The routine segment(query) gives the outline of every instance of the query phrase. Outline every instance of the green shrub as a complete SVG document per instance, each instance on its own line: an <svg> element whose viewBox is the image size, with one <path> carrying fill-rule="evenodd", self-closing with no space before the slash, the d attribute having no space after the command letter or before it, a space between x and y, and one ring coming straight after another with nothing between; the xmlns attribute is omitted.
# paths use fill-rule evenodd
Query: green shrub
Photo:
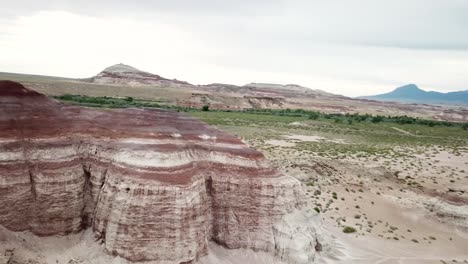
<svg viewBox="0 0 468 264"><path fill-rule="evenodd" d="M374 123L378 123L384 120L382 119L385 117L381 116L374 116L371 118L371 122Z"/></svg>
<svg viewBox="0 0 468 264"><path fill-rule="evenodd" d="M343 228L343 232L346 233L355 233L356 231L356 229L354 227L346 226Z"/></svg>
<svg viewBox="0 0 468 264"><path fill-rule="evenodd" d="M308 117L308 119L315 120L317 120L320 116L320 114L316 112L311 112Z"/></svg>

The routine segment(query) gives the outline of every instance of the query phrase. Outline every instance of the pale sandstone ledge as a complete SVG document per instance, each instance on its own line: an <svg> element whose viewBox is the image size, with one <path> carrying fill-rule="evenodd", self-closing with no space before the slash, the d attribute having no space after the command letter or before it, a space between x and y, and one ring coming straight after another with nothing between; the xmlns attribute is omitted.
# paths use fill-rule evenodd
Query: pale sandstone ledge
<svg viewBox="0 0 468 264"><path fill-rule="evenodd" d="M236 138L194 119L175 112L151 109L131 109L109 110L84 108L61 104L12 82L0 81L0 88L0 219L0 225L12 231L29 231L39 236L66 235L91 229L97 242L107 253L132 261L154 261L164 263L195 263L204 259L210 252L208 245L213 242L227 249L239 249L263 252L288 263L311 263L323 253L331 249L329 240L321 229L319 217L308 209L299 181L271 168L261 153L249 148Z"/></svg>

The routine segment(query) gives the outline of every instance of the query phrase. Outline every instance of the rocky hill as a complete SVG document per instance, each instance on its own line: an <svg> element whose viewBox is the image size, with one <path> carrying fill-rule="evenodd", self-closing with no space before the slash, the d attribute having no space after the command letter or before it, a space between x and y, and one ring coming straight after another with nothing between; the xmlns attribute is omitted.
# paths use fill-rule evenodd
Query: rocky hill
<svg viewBox="0 0 468 264"><path fill-rule="evenodd" d="M203 90L212 92L235 93L248 96L257 96L255 95L267 96L271 95L291 97L299 95L313 96L344 97L319 90L315 90L295 84L282 85L278 84L258 83L251 83L241 86L219 83L204 85L200 85L196 86L184 81L180 81L176 79L168 79L152 73L142 71L131 66L120 63L106 68L101 72L95 76L89 79L90 82L99 84L116 85L141 86L181 87L189 89Z"/></svg>
<svg viewBox="0 0 468 264"><path fill-rule="evenodd" d="M347 98L344 96L330 93L317 89L313 89L299 85L295 84L289 84L283 85L279 84L261 83L250 83L243 86L245 87L249 87L260 90L281 91L286 94L295 95L297 96L299 94L309 96L332 97L343 98Z"/></svg>
<svg viewBox="0 0 468 264"><path fill-rule="evenodd" d="M155 74L150 73L139 70L131 66L120 63L112 66L108 67L94 77L90 79L91 82L101 84L127 85L132 86L144 86L149 85L164 86L177 87L186 86L190 86L190 84L186 82L173 79L168 79Z"/></svg>
<svg viewBox="0 0 468 264"><path fill-rule="evenodd" d="M102 244L107 253L133 261L157 261L154 263L192 263L209 253L209 243L217 243L229 249L248 249L267 253L288 263L310 263L318 257L320 251L326 251L330 247L319 226L320 218L309 210L299 181L272 168L261 153L245 145L237 138L180 113L154 109L136 109L102 110L61 104L16 82L0 81L0 225L12 231L29 231L40 236L58 236L92 230L97 244ZM8 239L0 244L8 246Z"/></svg>
<svg viewBox="0 0 468 264"><path fill-rule="evenodd" d="M238 94L244 96L261 96L289 98L303 96L315 98L318 97L327 97L346 98L346 97L339 95L329 93L319 90L309 88L298 85L291 84L285 85L278 84L258 83L251 83L241 86L219 83L212 84L206 85L201 85L197 87L199 89L213 92Z"/></svg>

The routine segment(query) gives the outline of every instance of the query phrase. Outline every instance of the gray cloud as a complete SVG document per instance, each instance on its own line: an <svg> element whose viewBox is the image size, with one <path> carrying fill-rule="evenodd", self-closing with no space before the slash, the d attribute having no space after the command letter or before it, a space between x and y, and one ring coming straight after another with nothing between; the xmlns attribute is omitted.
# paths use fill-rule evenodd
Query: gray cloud
<svg viewBox="0 0 468 264"><path fill-rule="evenodd" d="M165 23L173 23L209 34L219 34L224 31L239 38L256 36L274 41L281 39L290 39L291 41L332 43L422 49L468 49L468 1L458 0L360 0L348 1L294 0L290 1L272 0L252 1L248 0L230 1L215 0L127 1L118 1L104 0L98 1L84 0L80 1L64 0L18 0L10 3L3 11L11 15L29 14L36 11L53 10L61 10L93 16L125 16L145 20L159 20Z"/></svg>

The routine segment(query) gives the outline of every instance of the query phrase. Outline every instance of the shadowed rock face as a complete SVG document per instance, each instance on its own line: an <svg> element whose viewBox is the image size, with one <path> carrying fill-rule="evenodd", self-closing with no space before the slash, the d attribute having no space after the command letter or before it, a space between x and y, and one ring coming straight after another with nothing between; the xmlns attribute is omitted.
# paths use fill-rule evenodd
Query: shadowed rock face
<svg viewBox="0 0 468 264"><path fill-rule="evenodd" d="M154 260L169 263L191 262L206 254L209 240L230 248L244 248L268 252L290 263L310 263L316 255L316 249L327 247L318 228L316 216L305 209L302 190L298 181L271 168L261 153L247 147L238 139L211 127L195 119L175 112L151 109L131 109L115 110L93 109L61 104L13 82L0 81L0 203L0 225L14 231L30 231L39 236L60 235L77 232L90 227L104 245L107 252L134 261Z"/></svg>

